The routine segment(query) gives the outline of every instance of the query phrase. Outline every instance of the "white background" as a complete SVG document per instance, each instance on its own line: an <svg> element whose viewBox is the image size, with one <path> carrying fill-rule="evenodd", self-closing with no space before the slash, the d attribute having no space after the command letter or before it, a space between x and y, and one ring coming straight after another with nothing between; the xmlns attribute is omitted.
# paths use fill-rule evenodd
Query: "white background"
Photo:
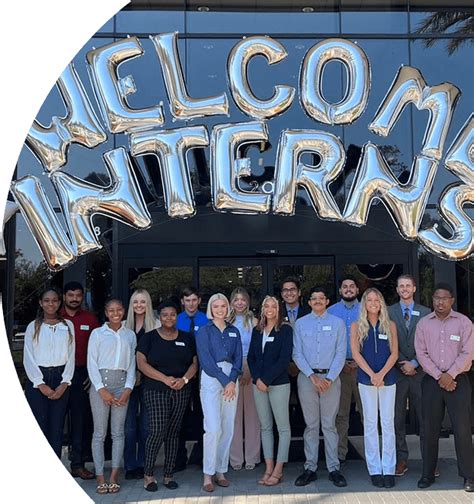
<svg viewBox="0 0 474 504"><path fill-rule="evenodd" d="M0 194L0 222L3 222L4 205L14 168L28 130L43 101L66 65L99 28L128 2L124 0L21 0L3 5L0 27L2 45L0 64L0 145L1 159ZM35 421L25 400L11 358L2 317L0 317L0 382L1 386L0 447L0 500L4 502L71 503L84 503L91 502L53 453Z"/></svg>

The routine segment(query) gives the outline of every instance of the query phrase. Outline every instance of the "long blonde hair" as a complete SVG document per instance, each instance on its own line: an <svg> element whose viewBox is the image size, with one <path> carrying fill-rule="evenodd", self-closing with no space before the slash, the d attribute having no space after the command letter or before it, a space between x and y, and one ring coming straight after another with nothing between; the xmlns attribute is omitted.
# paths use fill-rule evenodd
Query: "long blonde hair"
<svg viewBox="0 0 474 504"><path fill-rule="evenodd" d="M248 292L245 288L241 287L236 287L232 292L230 296L230 307L228 319L228 322L232 324L235 322L237 315L233 306L233 303L236 297L239 295L243 296L245 298L247 305L246 309L243 314L243 324L246 329L252 329L253 325L254 316L250 308L250 296Z"/></svg>
<svg viewBox="0 0 474 504"><path fill-rule="evenodd" d="M263 332L267 323L267 319L265 315L264 310L265 306L268 301L273 301L276 303L277 311L276 322L274 328L274 330L278 332L283 322L281 305L279 300L275 296L267 295L263 300L261 306L259 324L258 322L257 328L262 332Z"/></svg>
<svg viewBox="0 0 474 504"><path fill-rule="evenodd" d="M391 321L388 314L387 307L383 296L377 288L367 288L362 297L360 304L361 304L357 331L359 345L362 346L363 342L368 336L370 325L367 315L367 311L366 306L367 298L370 293L375 293L379 299L381 308L378 316L380 333L387 334L390 350L392 346Z"/></svg>
<svg viewBox="0 0 474 504"><path fill-rule="evenodd" d="M144 296L146 301L146 307L144 321L144 325L143 325L145 332L149 332L153 330L157 327L157 320L154 314L150 295L147 290L143 289L136 289L133 293L130 299L128 308L127 317L125 322L125 326L135 332L135 315L133 307L133 303L136 297L140 294Z"/></svg>

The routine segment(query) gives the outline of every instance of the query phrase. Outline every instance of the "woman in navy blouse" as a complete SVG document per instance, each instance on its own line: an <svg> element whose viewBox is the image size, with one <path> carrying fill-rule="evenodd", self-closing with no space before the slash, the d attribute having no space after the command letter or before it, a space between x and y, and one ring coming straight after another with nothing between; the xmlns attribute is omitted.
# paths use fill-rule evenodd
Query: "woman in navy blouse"
<svg viewBox="0 0 474 504"><path fill-rule="evenodd" d="M293 341L293 334L292 327L288 324L282 324L282 314L278 300L271 296L266 296L262 304L260 322L253 330L252 337L247 360L254 385L254 394L256 407L261 426L261 435L266 468L263 476L258 483L270 486L279 484L283 475L283 464L288 461L288 455L291 438L289 411L290 385L288 373L288 367L292 357ZM275 417L279 435L279 440L276 464L274 456L273 418Z"/></svg>
<svg viewBox="0 0 474 504"><path fill-rule="evenodd" d="M364 439L366 463L374 486L389 488L393 487L396 461L394 418L396 386L396 372L394 366L398 358L398 341L395 323L390 320L384 298L378 289L368 288L362 297L359 319L351 325L351 348L354 360L359 365L357 378L364 414ZM379 411L382 430L382 459L380 455L378 424Z"/></svg>
<svg viewBox="0 0 474 504"><path fill-rule="evenodd" d="M238 389L238 378L241 373L242 365L242 348L240 334L237 328L225 321L229 314L229 303L225 295L218 293L210 297L207 308L208 323L199 329L196 338L196 345L201 371L201 382L200 395L204 416L204 445L203 468L204 476L203 489L209 493L215 490L214 484L225 487L229 486L229 482L224 475L228 470L230 447L232 441L237 403Z"/></svg>

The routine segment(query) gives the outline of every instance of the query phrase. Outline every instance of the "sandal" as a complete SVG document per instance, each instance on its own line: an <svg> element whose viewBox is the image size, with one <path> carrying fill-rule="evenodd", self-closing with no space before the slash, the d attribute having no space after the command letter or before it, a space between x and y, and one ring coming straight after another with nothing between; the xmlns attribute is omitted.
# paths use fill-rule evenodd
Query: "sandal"
<svg viewBox="0 0 474 504"><path fill-rule="evenodd" d="M236 464L238 465L233 465L231 466L234 471L238 471L242 470L242 465L240 464Z"/></svg>
<svg viewBox="0 0 474 504"><path fill-rule="evenodd" d="M225 488L230 486L230 482L224 477L219 478L215 477L214 480L215 484L219 485L217 486L223 487Z"/></svg>
<svg viewBox="0 0 474 504"><path fill-rule="evenodd" d="M118 493L120 490L120 484L119 484L115 482L109 482L108 487L108 493Z"/></svg>
<svg viewBox="0 0 474 504"><path fill-rule="evenodd" d="M211 481L211 483L209 483L203 484L202 489L207 492L212 493L210 492L214 492L215 488Z"/></svg>
<svg viewBox="0 0 474 504"><path fill-rule="evenodd" d="M280 484L283 479L283 474L281 474L278 476L272 474L265 482L264 485L267 486L275 486L279 484Z"/></svg>
<svg viewBox="0 0 474 504"><path fill-rule="evenodd" d="M108 492L108 485L105 481L104 483L98 484L96 488L96 492L99 494L107 494Z"/></svg>
<svg viewBox="0 0 474 504"><path fill-rule="evenodd" d="M245 466L245 470L253 470L255 468L255 464L246 464Z"/></svg>
<svg viewBox="0 0 474 504"><path fill-rule="evenodd" d="M265 485L266 481L273 475L271 473L265 472L258 482L258 484L263 485Z"/></svg>

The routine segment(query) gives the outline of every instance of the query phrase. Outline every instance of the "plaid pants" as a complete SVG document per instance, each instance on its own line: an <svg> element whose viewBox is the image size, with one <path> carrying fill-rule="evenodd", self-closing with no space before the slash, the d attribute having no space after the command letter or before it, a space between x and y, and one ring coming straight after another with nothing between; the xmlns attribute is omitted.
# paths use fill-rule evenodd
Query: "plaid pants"
<svg viewBox="0 0 474 504"><path fill-rule="evenodd" d="M171 477L175 464L178 447L179 435L185 411L190 398L191 388L187 385L180 390L175 390L169 389L164 391L158 390L145 390L144 398L148 416L149 424L149 431L145 446L145 475L150 476L154 476L154 467L157 455L164 441L165 456L163 472L164 477Z"/></svg>

